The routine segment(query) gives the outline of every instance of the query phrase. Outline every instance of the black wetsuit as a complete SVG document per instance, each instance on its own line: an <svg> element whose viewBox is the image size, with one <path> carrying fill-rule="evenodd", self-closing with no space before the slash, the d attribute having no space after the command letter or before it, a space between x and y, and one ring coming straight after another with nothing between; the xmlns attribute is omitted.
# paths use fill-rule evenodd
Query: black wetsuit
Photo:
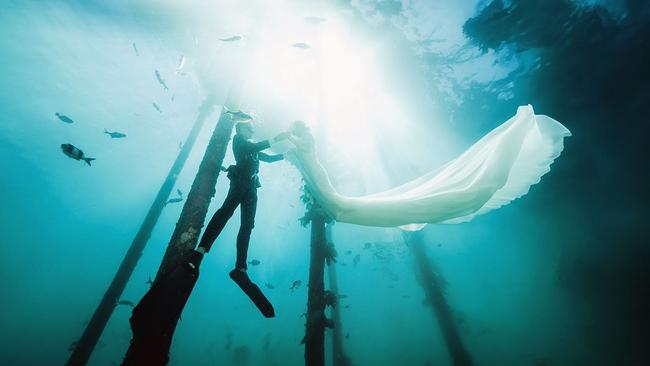
<svg viewBox="0 0 650 366"><path fill-rule="evenodd" d="M247 269L246 261L250 238L254 224L257 202L257 188L261 187L258 176L259 161L270 162L278 161L283 159L283 155L268 155L260 151L270 147L270 142L266 140L254 143L245 139L238 134L233 139L232 149L237 164L228 168L228 175L230 182L230 187L226 198L224 202L211 219L200 241L199 246L205 248L206 253L223 229L237 207L241 204L241 224L237 238L237 258L235 268L240 269Z"/></svg>

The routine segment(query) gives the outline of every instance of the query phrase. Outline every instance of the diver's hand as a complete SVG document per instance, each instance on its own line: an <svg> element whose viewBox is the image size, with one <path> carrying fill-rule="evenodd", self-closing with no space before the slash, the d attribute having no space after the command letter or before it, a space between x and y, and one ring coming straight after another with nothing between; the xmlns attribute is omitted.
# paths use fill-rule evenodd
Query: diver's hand
<svg viewBox="0 0 650 366"><path fill-rule="evenodd" d="M273 138L273 142L279 142L288 139L289 135L289 133L287 132L284 132L280 133L276 136Z"/></svg>

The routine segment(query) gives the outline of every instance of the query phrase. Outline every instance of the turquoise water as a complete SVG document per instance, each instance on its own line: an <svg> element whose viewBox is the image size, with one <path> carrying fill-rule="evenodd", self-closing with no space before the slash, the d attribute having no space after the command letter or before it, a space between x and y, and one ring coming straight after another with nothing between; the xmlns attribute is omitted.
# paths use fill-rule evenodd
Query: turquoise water
<svg viewBox="0 0 650 366"><path fill-rule="evenodd" d="M3 194L0 276L4 285L0 309L0 365L63 365L106 289L186 137L206 96L213 93L221 106L234 85L243 85L241 108L256 114L259 139L271 137L297 118L310 122L338 187L347 194L374 193L443 164L525 104L564 123L574 133L550 172L521 200L462 225L428 225L423 231L429 260L445 280L446 294L458 332L475 365L650 365L648 349L650 292L646 219L648 175L645 164L647 125L649 7L641 1L465 1L459 2L340 1L331 3L261 2L160 2L4 1L0 14L2 69L0 76L0 190ZM262 165L258 212L248 257L261 262L248 270L253 281L274 285L263 289L276 308L275 319L264 319L227 276L235 260L234 243L239 224L237 212L202 264L201 275L178 324L170 354L170 365L302 365L309 255L309 229L301 227L300 175L289 163ZM337 266L342 328L345 352L355 365L452 365L432 307L424 302L412 255L397 229L370 228L338 223L331 230L339 255ZM167 204L121 299L137 303L148 289L147 279L155 275L184 203ZM131 340L129 305L117 306L88 364L95 365L119 364ZM217 107L206 122L175 186L187 195L219 114ZM92 167L63 155L59 145L69 142L94 159ZM211 217L225 197L228 182L222 175L207 215ZM325 355L331 364L331 331L326 331ZM103 130L124 132L127 138L111 139ZM323 24L309 24L305 16L323 16ZM55 116L57 112L75 120L65 124ZM238 42L219 41L234 35L244 35ZM307 50L290 46L299 41L311 45ZM289 290L295 280L303 281L298 290ZM157 69L169 91L155 78ZM234 162L230 149L224 163Z"/></svg>

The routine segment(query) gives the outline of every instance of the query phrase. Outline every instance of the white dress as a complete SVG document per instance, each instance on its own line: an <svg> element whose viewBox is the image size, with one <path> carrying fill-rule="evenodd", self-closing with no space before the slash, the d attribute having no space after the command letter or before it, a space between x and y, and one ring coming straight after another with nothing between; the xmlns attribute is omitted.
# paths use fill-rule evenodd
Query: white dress
<svg viewBox="0 0 650 366"><path fill-rule="evenodd" d="M319 162L314 152L313 139L310 134L293 138L296 147L294 151L298 167L316 200L336 221L368 226L399 227L409 230L418 230L428 223L459 223L468 221L476 216L500 207L526 194L531 185L538 183L541 177L550 170L550 166L563 150L563 139L572 134L564 125L545 115L535 115L531 105L519 107L516 115L494 129L470 147L457 158L435 170L398 187L372 195L350 197L339 194L333 186L324 167Z"/></svg>

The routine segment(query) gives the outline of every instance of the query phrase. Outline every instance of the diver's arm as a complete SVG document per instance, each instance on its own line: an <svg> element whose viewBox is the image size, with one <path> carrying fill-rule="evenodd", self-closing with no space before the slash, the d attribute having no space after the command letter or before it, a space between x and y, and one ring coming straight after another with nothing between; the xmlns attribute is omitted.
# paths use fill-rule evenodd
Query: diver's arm
<svg viewBox="0 0 650 366"><path fill-rule="evenodd" d="M259 152L270 147L270 140L264 140L257 142L252 142L247 140L243 138L236 134L233 140L233 148L234 150L243 152L245 154L252 152Z"/></svg>
<svg viewBox="0 0 650 366"><path fill-rule="evenodd" d="M260 142L256 144L256 152L258 152L258 158L263 161L268 162L273 162L278 161L283 159L282 154L274 155L265 154L260 151L266 149L273 144L280 142L287 139L289 135L287 132L283 132L276 135L272 140L265 140ZM257 144L261 144L258 146ZM259 150L257 149L259 146Z"/></svg>
<svg viewBox="0 0 650 366"><path fill-rule="evenodd" d="M259 160L265 162L270 163L282 160L284 159L284 155L282 154L270 155L259 151L258 156Z"/></svg>
<svg viewBox="0 0 650 366"><path fill-rule="evenodd" d="M254 151L259 152L268 148L272 145L271 144L269 140L263 140L255 143L249 142L251 145L250 149Z"/></svg>
<svg viewBox="0 0 650 366"><path fill-rule="evenodd" d="M236 134L233 140L233 149L236 151L241 151L246 154L247 153L255 152L259 153L263 150L270 148L271 142L275 143L287 139L288 133L284 132L279 134L271 140L264 140L257 142L252 142L245 139Z"/></svg>

